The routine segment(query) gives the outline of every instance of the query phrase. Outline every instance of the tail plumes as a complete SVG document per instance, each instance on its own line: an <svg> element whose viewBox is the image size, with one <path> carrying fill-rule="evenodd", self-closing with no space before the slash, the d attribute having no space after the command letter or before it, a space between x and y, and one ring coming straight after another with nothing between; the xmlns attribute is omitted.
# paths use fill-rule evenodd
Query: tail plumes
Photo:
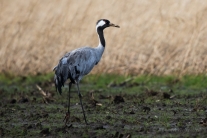
<svg viewBox="0 0 207 138"><path fill-rule="evenodd" d="M62 89L60 88L64 87L64 84L65 82L68 78L69 68L67 66L63 65L59 66L61 65L56 66L53 70L55 71L54 81L55 83L56 91L57 91L61 94L62 93Z"/></svg>

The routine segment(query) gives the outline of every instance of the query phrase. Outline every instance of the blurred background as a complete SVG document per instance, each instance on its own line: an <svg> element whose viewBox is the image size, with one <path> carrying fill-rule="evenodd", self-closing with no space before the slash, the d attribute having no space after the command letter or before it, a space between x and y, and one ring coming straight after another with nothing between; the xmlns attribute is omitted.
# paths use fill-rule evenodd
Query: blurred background
<svg viewBox="0 0 207 138"><path fill-rule="evenodd" d="M93 69L92 73L117 73L126 75L131 74L152 74L156 75L177 74L198 74L207 72L207 1L201 0L134 0L127 1L109 0L86 0L82 1L72 0L6 0L0 0L0 73L11 73L17 75L35 74L52 72L53 67L57 64L59 59L67 52L79 47L86 46L96 47L99 41L96 33L95 26L98 19L104 18L108 19L113 23L117 24L121 27L120 29L112 28L104 30L106 42L106 48L102 58L98 65Z"/></svg>

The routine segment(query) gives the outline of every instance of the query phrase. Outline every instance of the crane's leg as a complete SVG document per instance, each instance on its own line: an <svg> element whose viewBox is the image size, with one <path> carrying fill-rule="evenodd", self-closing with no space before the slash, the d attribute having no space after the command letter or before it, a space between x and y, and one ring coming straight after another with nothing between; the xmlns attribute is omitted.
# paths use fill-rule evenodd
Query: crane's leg
<svg viewBox="0 0 207 138"><path fill-rule="evenodd" d="M67 112L65 117L63 121L65 121L65 126L68 121L70 117L70 91L72 86L72 82L70 82L69 85L68 99L68 112Z"/></svg>
<svg viewBox="0 0 207 138"><path fill-rule="evenodd" d="M82 104L82 98L81 94L79 90L79 82L75 83L77 84L78 94L80 101L82 109L82 110L84 117L84 119L87 126L88 124L86 120L85 112Z"/></svg>

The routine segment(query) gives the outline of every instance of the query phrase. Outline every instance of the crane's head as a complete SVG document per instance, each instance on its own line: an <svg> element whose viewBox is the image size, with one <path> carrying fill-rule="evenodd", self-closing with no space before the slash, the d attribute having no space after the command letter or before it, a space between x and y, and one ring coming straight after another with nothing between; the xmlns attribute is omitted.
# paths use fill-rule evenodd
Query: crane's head
<svg viewBox="0 0 207 138"><path fill-rule="evenodd" d="M112 23L110 23L110 21L106 19L101 19L97 21L96 25L96 29L98 29L98 28L103 30L104 29L108 27L115 27L119 28L121 27Z"/></svg>

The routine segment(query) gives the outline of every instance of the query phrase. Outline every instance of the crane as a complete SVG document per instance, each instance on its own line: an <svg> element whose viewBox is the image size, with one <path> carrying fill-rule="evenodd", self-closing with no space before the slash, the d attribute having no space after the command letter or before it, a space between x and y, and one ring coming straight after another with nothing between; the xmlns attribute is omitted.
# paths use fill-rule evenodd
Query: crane
<svg viewBox="0 0 207 138"><path fill-rule="evenodd" d="M65 54L59 61L58 65L54 67L53 71L55 72L54 79L56 90L57 91L61 94L62 92L61 88L63 87L66 80L70 78L70 81L68 85L69 86L68 99L68 111L63 121L65 120L65 124L67 123L70 117L70 92L72 85L72 84L76 84L77 88L77 90L81 105L84 118L86 125L88 124L86 118L85 113L82 102L82 97L79 88L79 84L80 80L92 70L95 65L97 65L101 58L105 48L105 42L103 30L108 27L115 27L119 28L119 26L112 23L110 23L110 21L106 19L101 19L97 21L96 26L96 31L98 35L99 39L99 44L98 46L94 48L90 47L82 47L74 50Z"/></svg>

